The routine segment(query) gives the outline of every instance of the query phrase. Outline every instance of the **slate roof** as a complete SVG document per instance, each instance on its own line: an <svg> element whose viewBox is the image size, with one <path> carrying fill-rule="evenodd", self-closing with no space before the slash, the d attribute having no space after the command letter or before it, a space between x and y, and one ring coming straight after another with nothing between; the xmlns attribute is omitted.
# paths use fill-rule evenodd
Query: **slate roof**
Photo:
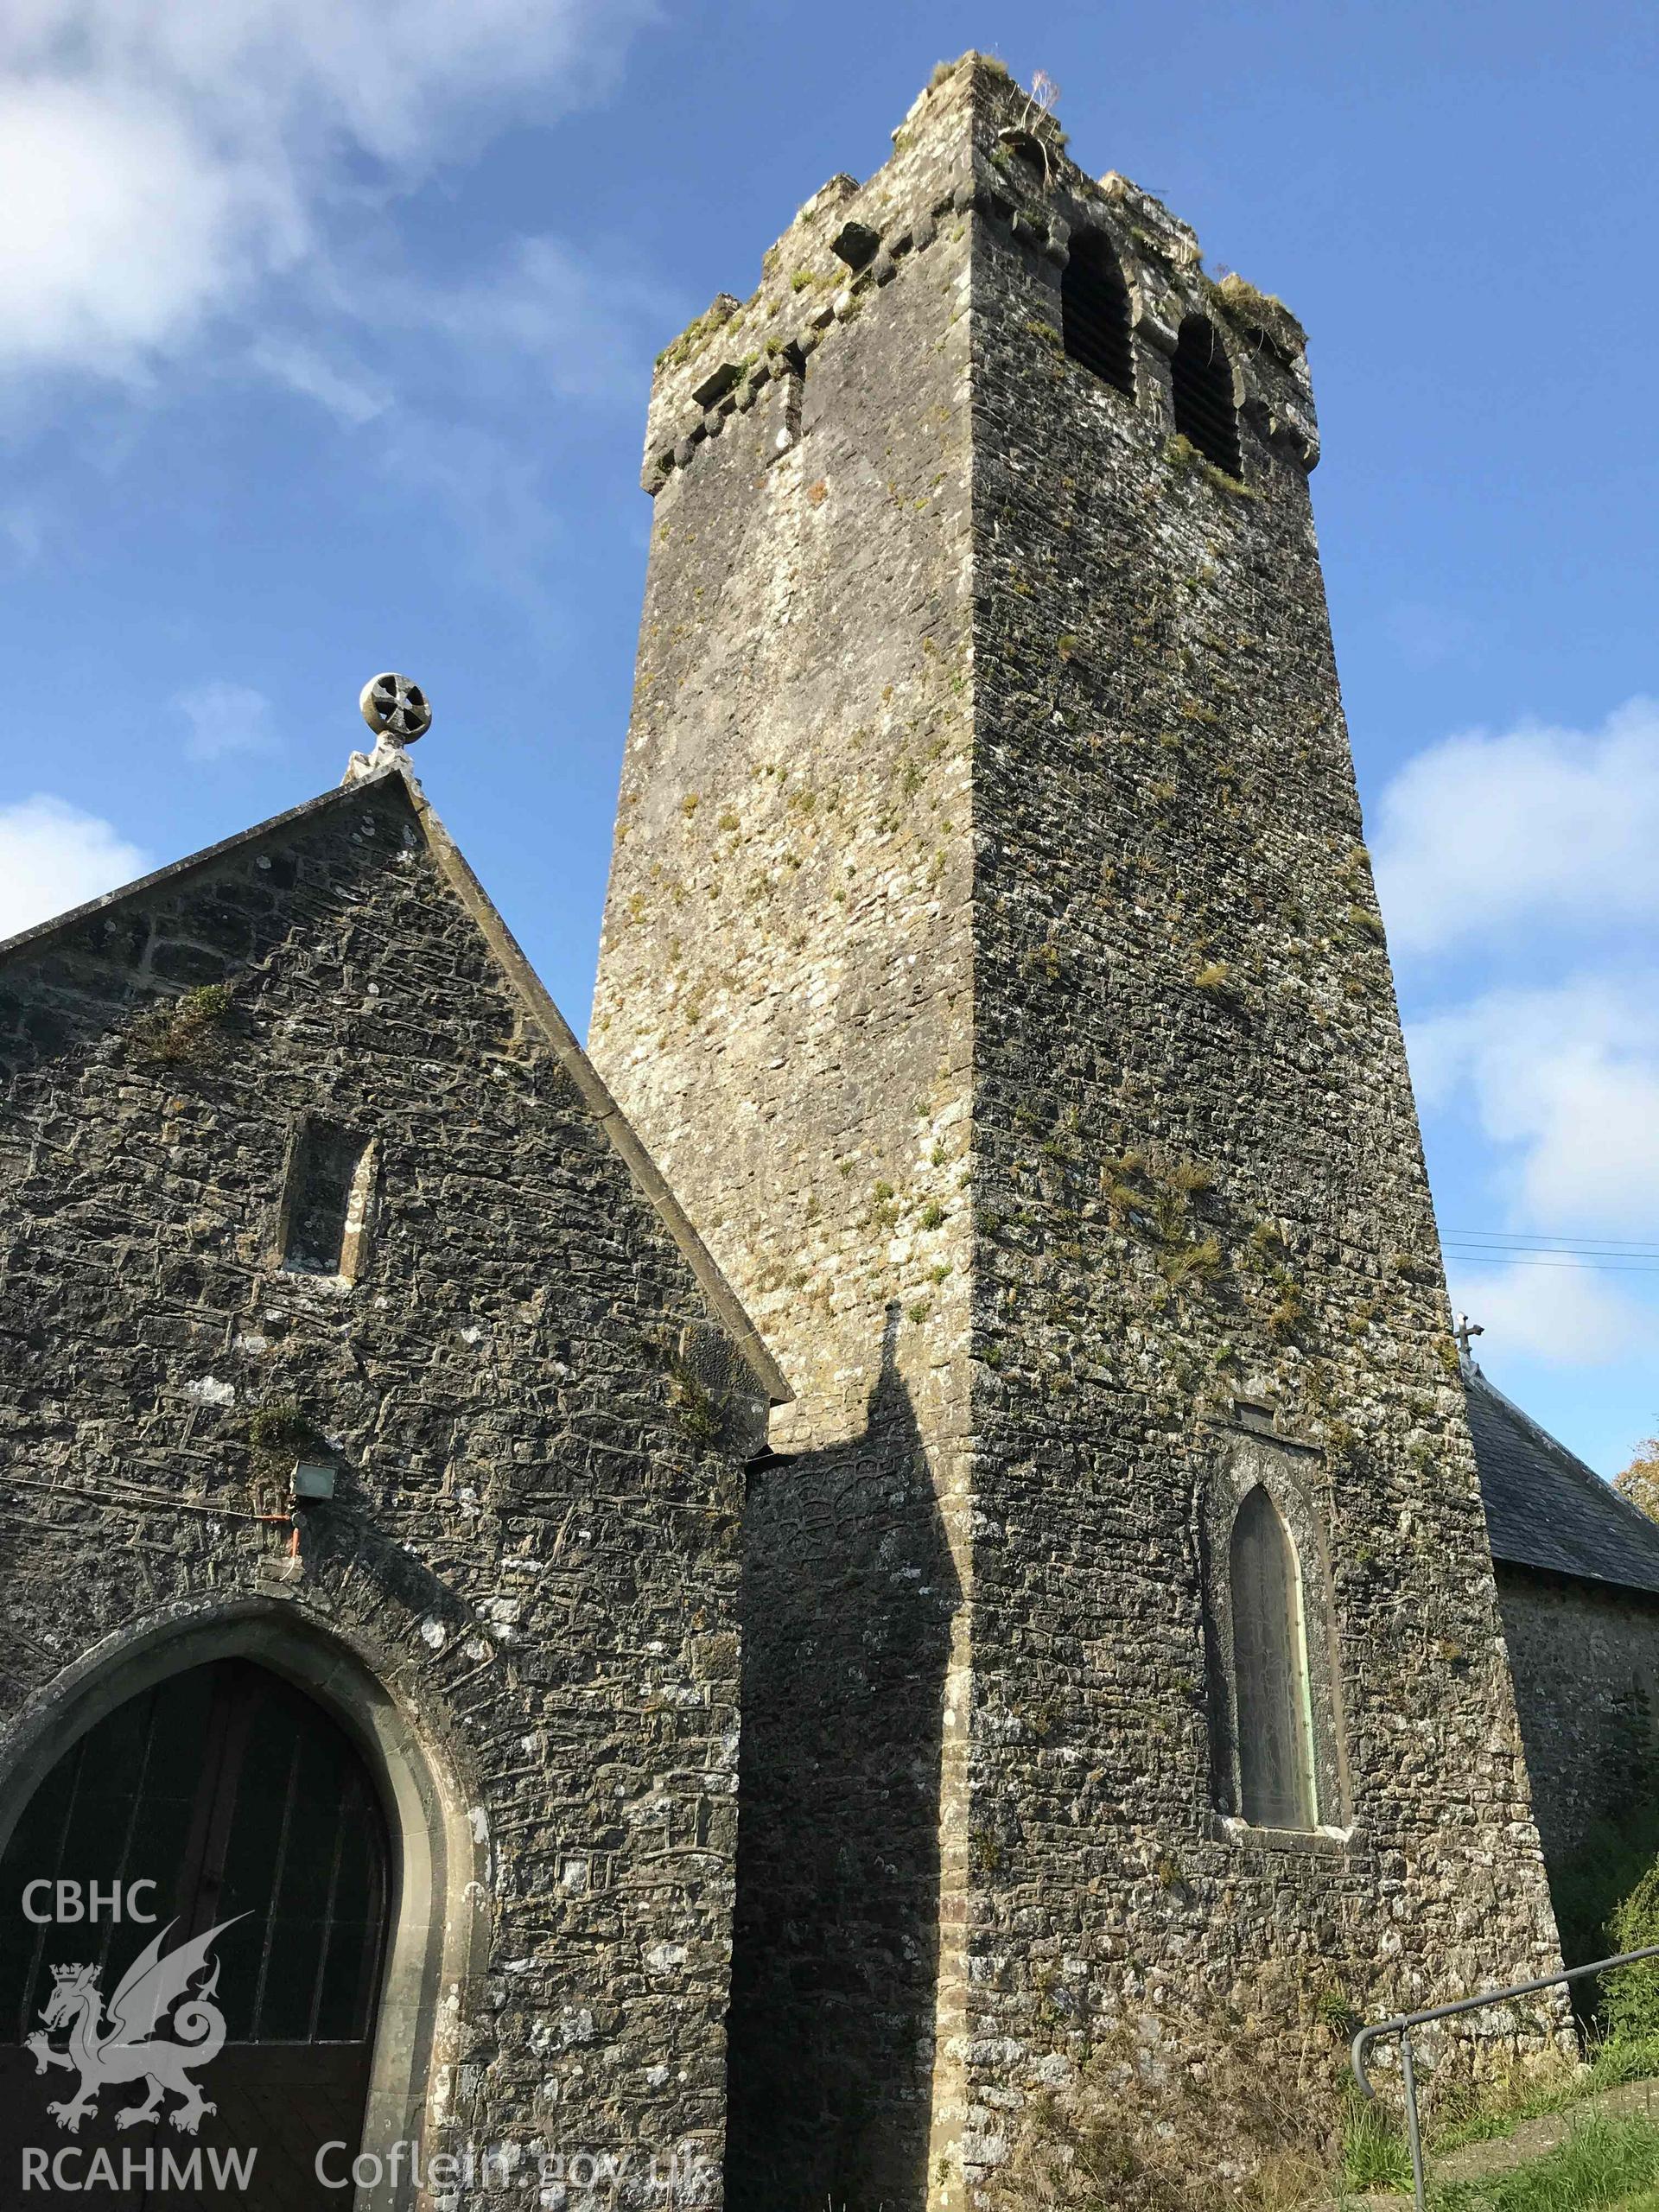
<svg viewBox="0 0 1659 2212"><path fill-rule="evenodd" d="M1493 1557L1497 1560L1659 1595L1659 1527L1500 1393L1471 1363L1465 1368L1467 1405Z"/></svg>

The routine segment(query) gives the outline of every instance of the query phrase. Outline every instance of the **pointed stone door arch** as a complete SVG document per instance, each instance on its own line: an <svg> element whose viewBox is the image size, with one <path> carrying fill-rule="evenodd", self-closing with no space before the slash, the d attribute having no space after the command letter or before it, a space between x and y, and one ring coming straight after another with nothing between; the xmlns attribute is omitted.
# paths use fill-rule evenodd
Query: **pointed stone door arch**
<svg viewBox="0 0 1659 2212"><path fill-rule="evenodd" d="M455 1779L357 1652L290 1607L254 1603L150 1630L88 1654L22 1716L0 1755L0 2199L10 2200L20 2176L20 2147L79 2151L83 2174L94 2141L92 2122L66 2133L46 2108L74 2090L78 2076L56 2068L41 2078L21 2037L36 2030L55 1963L97 1965L106 1999L137 1952L181 1911L204 1927L251 1911L213 1944L226 2011L226 2046L200 2076L204 2095L226 2107L192 2136L165 2123L116 2130L112 2114L144 2100L144 2084L102 2091L95 2139L141 2160L147 2144L179 2156L227 2138L234 2104L253 2100L288 2149L258 2162L253 2190L78 2190L73 2201L90 2212L175 2212L237 2205L242 2212L400 2211L416 2200L409 2159L388 2154L425 2136L429 2101L452 2072L454 1998L488 1948L485 1853ZM22 1889L40 1877L88 1883L151 1878L133 1857L137 1840L161 1853L181 1834L184 1843L142 1905L160 1914L155 1925L83 1922L47 1930L50 1946L23 1953L40 1932L19 1911ZM132 1762L147 1744L156 1785L135 1818L74 1819L78 1783L131 1783ZM317 2184L308 2135L347 2145L328 2170L343 2176L359 2145L372 2155L367 2184L331 2192ZM276 1893L274 1916L244 1903L263 1881ZM305 2194L280 2191L298 2153L305 2165ZM44 1844L54 1862L35 1866L53 1817L65 1823Z"/></svg>
<svg viewBox="0 0 1659 2212"><path fill-rule="evenodd" d="M0 1997L6 2043L16 2050L52 2012L62 1977L79 1966L106 2005L130 1967L158 1937L162 1959L220 1929L190 1980L207 1998L198 2026L201 2075L175 2058L171 2075L134 2075L122 2051L105 2059L111 2078L83 2098L77 2069L48 2063L46 2076L60 2106L18 2081L6 2100L14 2114L34 2120L35 2144L58 2151L71 2139L87 2154L73 2171L90 2179L94 2146L110 2145L116 2188L86 2192L115 2204L239 2202L257 2212L349 2205L351 2194L319 2186L315 2161L325 2143L346 2143L346 2169L361 2143L388 1927L389 1849L385 1816L365 1763L340 1728L314 1700L254 1661L226 1657L170 1675L106 1714L66 1751L30 1796L0 1864L0 1896L58 1916L49 1920L8 1911L0 1919ZM163 2014L149 2039L192 2056L184 2027ZM63 2050L75 2012L60 1998L45 2050ZM163 2150L201 2183L164 2187ZM135 1923L131 1905L156 1918Z"/></svg>

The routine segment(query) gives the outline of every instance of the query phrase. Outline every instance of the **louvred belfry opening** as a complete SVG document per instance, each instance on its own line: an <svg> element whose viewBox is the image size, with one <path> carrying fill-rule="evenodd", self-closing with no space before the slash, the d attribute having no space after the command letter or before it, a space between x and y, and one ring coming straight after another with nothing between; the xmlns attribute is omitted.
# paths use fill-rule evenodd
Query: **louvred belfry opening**
<svg viewBox="0 0 1659 2212"><path fill-rule="evenodd" d="M1213 325L1203 316L1192 315L1183 320L1172 365L1175 429L1217 467L1236 479L1242 475L1242 466L1232 367L1224 346Z"/></svg>
<svg viewBox="0 0 1659 2212"><path fill-rule="evenodd" d="M1130 301L1127 285L1109 244L1097 233L1085 233L1073 243L1061 284L1064 348L1066 353L1091 372L1130 397L1135 392Z"/></svg>

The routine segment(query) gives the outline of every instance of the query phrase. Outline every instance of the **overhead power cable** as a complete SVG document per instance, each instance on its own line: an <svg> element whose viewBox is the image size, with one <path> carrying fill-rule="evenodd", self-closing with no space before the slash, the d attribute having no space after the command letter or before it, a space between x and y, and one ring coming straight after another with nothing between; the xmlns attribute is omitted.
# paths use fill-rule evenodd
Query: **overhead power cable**
<svg viewBox="0 0 1659 2212"><path fill-rule="evenodd" d="M1441 1233L1446 1239L1540 1249L1563 1248L1575 1249L1614 1249L1659 1255L1659 1242L1617 1238L1603 1236L1565 1236L1538 1232L1498 1232L1447 1229Z"/></svg>
<svg viewBox="0 0 1659 2212"><path fill-rule="evenodd" d="M1446 1258L1467 1264L1568 1268L1604 1272L1659 1273L1659 1243L1643 1240L1527 1231L1507 1232L1448 1229L1442 1233L1442 1247Z"/></svg>
<svg viewBox="0 0 1659 2212"><path fill-rule="evenodd" d="M1444 1249L1447 1258L1468 1264L1564 1268L1580 1271L1651 1273L1659 1274L1659 1262L1649 1264L1560 1256L1552 1259L1463 1251L1449 1245Z"/></svg>

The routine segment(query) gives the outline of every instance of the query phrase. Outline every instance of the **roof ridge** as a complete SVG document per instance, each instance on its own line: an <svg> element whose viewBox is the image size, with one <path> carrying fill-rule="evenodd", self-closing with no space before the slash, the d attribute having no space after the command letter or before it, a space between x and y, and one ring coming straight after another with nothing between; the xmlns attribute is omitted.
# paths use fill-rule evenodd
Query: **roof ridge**
<svg viewBox="0 0 1659 2212"><path fill-rule="evenodd" d="M1607 1487L1605 1478L1498 1388L1477 1363L1471 1361L1465 1370L1465 1382L1478 1384L1487 1395L1495 1400L1530 1432L1597 1483Z"/></svg>
<svg viewBox="0 0 1659 2212"><path fill-rule="evenodd" d="M1613 1586L1659 1595L1659 1526L1573 1451L1499 1389L1471 1359L1461 1369L1492 1552L1497 1559Z"/></svg>
<svg viewBox="0 0 1659 2212"><path fill-rule="evenodd" d="M499 966L524 999L560 1061L649 1203L657 1210L719 1320L774 1404L790 1402L794 1394L741 1302L609 1090L410 769L401 771L415 812L434 855L451 888L479 928Z"/></svg>
<svg viewBox="0 0 1659 2212"><path fill-rule="evenodd" d="M384 784L391 776L406 784L413 781L411 772L399 770L395 763L368 775L341 784L257 823L0 940L0 960L50 939L57 932L166 883L183 878L199 868Z"/></svg>
<svg viewBox="0 0 1659 2212"><path fill-rule="evenodd" d="M1471 1362L1469 1380L1476 1382L1532 1435L1567 1462L1573 1471L1594 1487L1598 1495L1608 1497L1636 1518L1650 1535L1659 1539L1659 1525L1618 1489L1616 1480L1604 1476L1495 1385L1478 1365Z"/></svg>

